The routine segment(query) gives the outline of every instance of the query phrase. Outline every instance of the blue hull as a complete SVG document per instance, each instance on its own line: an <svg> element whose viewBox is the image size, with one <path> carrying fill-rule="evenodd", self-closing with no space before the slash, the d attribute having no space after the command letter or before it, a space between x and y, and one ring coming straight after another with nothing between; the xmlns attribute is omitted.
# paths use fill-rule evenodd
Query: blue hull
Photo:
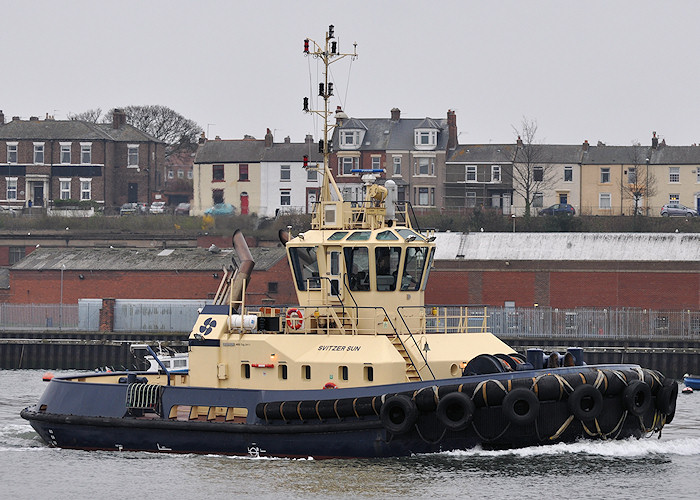
<svg viewBox="0 0 700 500"><path fill-rule="evenodd" d="M684 384L688 387L692 388L694 390L699 390L700 388L700 377L694 376L687 376L689 377L684 377Z"/></svg>
<svg viewBox="0 0 700 500"><path fill-rule="evenodd" d="M22 415L49 445L65 448L288 457L387 457L482 447L502 449L572 441L582 438L624 438L656 431L673 418L677 385L672 407L661 409L664 378L645 370L644 381L630 381L630 385L649 385L650 399L638 408L630 405L629 391L614 373L613 368L631 379L637 372L635 367L615 365L606 367L558 368L556 377L548 370L492 374L437 381L327 391L265 391L168 386L162 389L157 412L125 411L128 384L102 384L53 379L37 405L23 410ZM235 421L169 418L173 405L248 408L248 419ZM557 380L586 387L578 391L591 390L596 373L609 373L609 382L599 386L602 396L592 419L586 416L587 403L572 407L575 395L562 392ZM517 404L508 402L509 394L521 391L532 407L523 414ZM454 405L448 408L438 402L453 400L457 403L468 399L466 406ZM535 397L528 388L536 379L541 381Z"/></svg>

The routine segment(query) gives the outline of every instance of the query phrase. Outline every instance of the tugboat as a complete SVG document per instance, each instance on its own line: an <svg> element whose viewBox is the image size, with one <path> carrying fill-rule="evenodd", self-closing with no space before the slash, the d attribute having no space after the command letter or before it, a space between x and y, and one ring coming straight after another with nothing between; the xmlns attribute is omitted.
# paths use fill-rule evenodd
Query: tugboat
<svg viewBox="0 0 700 500"><path fill-rule="evenodd" d="M174 374L161 362L158 371L100 373L53 377L37 403L21 412L47 444L63 448L290 457L387 457L481 447L502 449L589 439L619 439L657 434L674 417L678 385L657 371L630 364L586 365L582 349L571 348L563 354L531 349L520 355L488 331L484 308L425 306L424 294L435 252L434 234L413 227L408 204L397 202L392 181L377 185L374 171L364 172L365 201L355 203L344 201L329 168L329 64L342 57L358 55L339 53L331 25L322 46L306 38L303 53L319 58L325 64L324 110L311 112L305 98L304 110L324 116L323 165L313 166L323 174L323 185L309 231L294 235L282 230L299 306L247 308L245 289L255 265L241 231L234 233L233 244L239 258L225 272L213 303L202 309L189 337L188 372Z"/></svg>

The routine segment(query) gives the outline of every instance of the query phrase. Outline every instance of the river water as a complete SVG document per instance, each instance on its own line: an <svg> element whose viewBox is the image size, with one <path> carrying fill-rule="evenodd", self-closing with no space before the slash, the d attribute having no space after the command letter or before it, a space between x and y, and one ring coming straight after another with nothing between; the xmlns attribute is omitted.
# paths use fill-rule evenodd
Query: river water
<svg viewBox="0 0 700 500"><path fill-rule="evenodd" d="M35 402L44 388L41 370L0 370L0 498L14 500L44 498L58 499L145 498L151 500L189 498L332 498L418 498L599 499L700 499L700 393L679 396L675 419L663 432L662 437L637 440L581 443L527 448L514 451L490 451L476 450L416 456L397 459L356 460L302 460L120 452L91 452L48 448L19 413L21 409Z"/></svg>

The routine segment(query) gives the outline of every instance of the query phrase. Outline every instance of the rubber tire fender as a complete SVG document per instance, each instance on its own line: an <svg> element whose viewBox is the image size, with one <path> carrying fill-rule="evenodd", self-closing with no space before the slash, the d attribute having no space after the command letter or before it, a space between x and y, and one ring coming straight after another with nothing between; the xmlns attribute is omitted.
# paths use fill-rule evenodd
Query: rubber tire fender
<svg viewBox="0 0 700 500"><path fill-rule="evenodd" d="M413 401L407 395L394 395L387 398L381 407L380 414L380 419L385 429L393 434L403 434L409 431L415 423L418 415L418 411Z"/></svg>
<svg viewBox="0 0 700 500"><path fill-rule="evenodd" d="M638 380L632 380L623 391L623 400L628 411L635 416L642 416L649 408L652 402L650 386L643 382Z"/></svg>
<svg viewBox="0 0 700 500"><path fill-rule="evenodd" d="M662 413L666 415L666 424L670 423L673 419L675 415L678 392L678 384L675 380L665 379L662 387L659 391L656 397L656 408Z"/></svg>
<svg viewBox="0 0 700 500"><path fill-rule="evenodd" d="M570 413L579 420L583 421L597 418L601 413L603 409L603 397L600 391L590 384L581 384L568 397L567 405Z"/></svg>
<svg viewBox="0 0 700 500"><path fill-rule="evenodd" d="M512 423L518 425L525 426L532 423L538 417L540 403L535 393L528 389L520 387L512 390L504 398L502 406L502 411L505 417Z"/></svg>
<svg viewBox="0 0 700 500"><path fill-rule="evenodd" d="M452 392L440 399L437 407L436 414L439 421L448 429L452 431L460 431L465 429L471 421L475 410L475 404L468 395L462 392Z"/></svg>

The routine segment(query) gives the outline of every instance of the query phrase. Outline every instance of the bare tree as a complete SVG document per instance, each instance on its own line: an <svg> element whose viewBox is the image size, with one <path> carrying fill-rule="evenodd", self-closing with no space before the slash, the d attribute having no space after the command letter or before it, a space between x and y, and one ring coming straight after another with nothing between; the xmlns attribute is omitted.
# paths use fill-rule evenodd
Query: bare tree
<svg viewBox="0 0 700 500"><path fill-rule="evenodd" d="M203 130L197 123L185 117L168 107L160 105L146 105L144 106L128 106L120 108L126 115L127 122L133 126L164 142L168 145L166 149L166 157L182 150L192 149L197 143L198 138ZM113 109L106 116L104 122L112 122Z"/></svg>
<svg viewBox="0 0 700 500"><path fill-rule="evenodd" d="M525 203L525 217L530 217L535 200L543 194L554 183L555 167L547 156L547 149L541 144L536 142L537 126L536 121L523 118L520 128L513 127L517 140L515 154L513 159L512 182L514 193L521 196Z"/></svg>
<svg viewBox="0 0 700 500"><path fill-rule="evenodd" d="M629 150L628 160L630 165L627 169L627 174L620 177L620 186L623 199L631 200L633 204L633 216L642 215L643 211L641 204L644 199L647 199L646 215L648 215L648 202L652 197L656 195L656 179L649 166L650 151L646 148L642 147L639 143L634 143Z"/></svg>
<svg viewBox="0 0 700 500"><path fill-rule="evenodd" d="M68 113L67 117L70 120L77 120L89 122L93 123L97 123L102 115L102 111L101 108L93 108L80 113Z"/></svg>

